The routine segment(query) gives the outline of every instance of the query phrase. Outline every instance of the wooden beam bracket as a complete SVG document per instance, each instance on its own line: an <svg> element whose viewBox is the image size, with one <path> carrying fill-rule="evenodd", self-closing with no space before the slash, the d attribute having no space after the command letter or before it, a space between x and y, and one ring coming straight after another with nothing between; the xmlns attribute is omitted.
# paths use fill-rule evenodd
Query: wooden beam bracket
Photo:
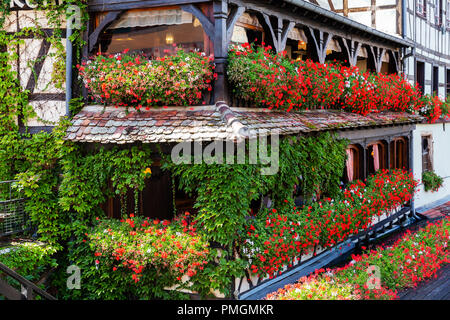
<svg viewBox="0 0 450 320"><path fill-rule="evenodd" d="M307 34L308 38L310 38L312 41L316 50L315 50L317 54L317 59L319 63L325 63L327 47L329 43L333 37L333 34L330 32L325 32L321 30L317 30L312 28L313 27L306 27L305 30Z"/></svg>
<svg viewBox="0 0 450 320"><path fill-rule="evenodd" d="M210 21L210 20L196 5L192 4L188 4L184 5L180 5L180 8L185 11L192 14L193 15L200 21L205 32L208 36L212 42L214 42L215 36L215 30L214 23Z"/></svg>
<svg viewBox="0 0 450 320"><path fill-rule="evenodd" d="M94 47L97 43L100 35L109 25L122 15L125 11L126 10L122 10L120 11L113 11L109 12L101 22L97 28L89 35L88 42L89 53L92 52L92 51Z"/></svg>
<svg viewBox="0 0 450 320"><path fill-rule="evenodd" d="M341 48L344 51L347 56L350 66L355 66L357 62L358 53L359 53L361 47L361 43L357 41L344 38L340 37L338 37L338 41Z"/></svg>
<svg viewBox="0 0 450 320"><path fill-rule="evenodd" d="M282 18L270 16L265 13L262 13L262 22L267 30L268 30L272 40L275 49L277 53L282 52L285 48L288 34L292 29L295 25L294 21L287 20L283 20Z"/></svg>
<svg viewBox="0 0 450 320"><path fill-rule="evenodd" d="M368 53L369 60L373 66L374 70L376 73L380 73L382 64L382 59L387 49L383 48L374 46L366 45L366 46Z"/></svg>
<svg viewBox="0 0 450 320"><path fill-rule="evenodd" d="M241 6L236 6L232 7L227 19L226 27L227 31L226 32L226 38L227 48L231 40L234 28L235 25L237 21L242 15L245 11L245 7Z"/></svg>
<svg viewBox="0 0 450 320"><path fill-rule="evenodd" d="M388 53L390 58L391 59L396 73L399 73L401 69L400 63L399 54L397 51L389 50L388 49Z"/></svg>

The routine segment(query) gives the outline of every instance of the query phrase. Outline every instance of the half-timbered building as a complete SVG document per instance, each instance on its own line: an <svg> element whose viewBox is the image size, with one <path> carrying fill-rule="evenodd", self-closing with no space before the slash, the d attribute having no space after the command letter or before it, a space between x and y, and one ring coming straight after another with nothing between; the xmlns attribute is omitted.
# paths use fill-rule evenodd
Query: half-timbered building
<svg viewBox="0 0 450 320"><path fill-rule="evenodd" d="M351 159L343 175L343 182L366 178L377 170L385 168L413 168L413 137L416 124L422 121L421 116L389 112L366 116L331 110L312 110L299 113L261 110L244 101L240 101L232 96L226 76L227 51L230 44L252 42L270 44L276 52L286 51L291 59L310 59L322 63L333 60L374 72L397 73L410 68L411 51L415 60L427 56L425 46L422 51L414 50L415 37L400 38L397 33L403 32L399 17L401 11L398 2L371 1L367 7L379 7L380 11L366 11L350 6L351 1L343 1L340 7L337 2L328 1L329 8L320 1L313 3L301 0L270 1L238 0L150 0L140 1L90 0L88 4L89 19L84 38L86 45L83 50L83 58L99 53L118 53L126 49L156 57L170 54L174 43L187 50L199 50L213 55L217 75L211 95L205 97L204 105L187 108L175 106L138 112L109 106L89 105L89 93L83 92L87 106L73 117L66 139L87 145L91 143L130 145L137 143L159 144L167 151L180 142L236 141L249 138L249 132L263 131L283 135L310 135L323 131L332 131L349 140L348 154ZM7 48L20 54L15 67L20 71L22 86L30 91L30 100L37 111L42 105L42 112L37 112L42 120L27 124L37 130L67 113L64 90L43 86L46 72L51 72L51 65L48 58L31 66L25 64L30 55L47 57L52 48L44 39L26 38L27 47ZM173 190L173 181L168 174L160 170L156 161L152 170L153 176L138 198L142 216L170 218L174 211L173 204L180 210L190 209L194 200ZM389 218L385 216L375 219L370 233L382 232L393 223L400 223L415 213L411 206L405 206ZM25 26L30 16L36 19L36 12L29 8L15 7L9 19L8 32L16 32ZM257 287L262 280L236 279L236 297ZM118 199L110 199L104 208L110 218L120 216ZM394 21L389 30L382 28L386 15ZM366 15L370 16L370 24L361 22ZM442 62L437 70L442 74Z"/></svg>

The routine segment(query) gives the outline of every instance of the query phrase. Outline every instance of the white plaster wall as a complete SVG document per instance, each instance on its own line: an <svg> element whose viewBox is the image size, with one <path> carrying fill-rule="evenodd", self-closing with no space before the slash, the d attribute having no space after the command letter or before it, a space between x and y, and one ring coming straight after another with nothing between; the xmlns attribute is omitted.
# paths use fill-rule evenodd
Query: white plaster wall
<svg viewBox="0 0 450 320"><path fill-rule="evenodd" d="M389 9L381 10L381 9L376 11L376 29L386 33L393 34L393 35L397 34L397 10L395 9Z"/></svg>
<svg viewBox="0 0 450 320"><path fill-rule="evenodd" d="M416 179L420 180L419 190L416 194L415 199L415 207L417 208L441 199L450 195L450 123L445 124L445 131L442 123L436 124L418 124L413 133L413 170L415 178ZM433 150L432 160L435 173L444 178L443 186L436 192L425 192L422 182L422 154L421 137L425 134L432 134Z"/></svg>
<svg viewBox="0 0 450 320"><path fill-rule="evenodd" d="M25 89L31 77L35 76L32 71L32 67L38 56L43 40L39 38L25 39L19 46L19 57L20 69L15 60L11 62L11 68L19 73L21 86ZM30 101L30 104L36 113L36 117L28 121L27 125L32 126L36 126L55 125L60 119L60 117L65 115L65 101L54 101L50 96L49 100L44 100ZM6 17L5 30L11 32L17 31L17 23L21 28L39 26L43 28L52 28L43 12L39 11L28 10L24 11L15 12ZM52 81L52 75L54 68L56 49L52 44L48 53L44 60L43 66L38 79L36 79L36 85L33 92L35 94L43 93L48 94L59 94L65 92L64 83L62 89L56 88ZM17 46L9 46L7 51L17 53ZM62 44L65 48L66 39L61 39ZM60 25L65 28L65 23L63 20Z"/></svg>
<svg viewBox="0 0 450 320"><path fill-rule="evenodd" d="M33 108L37 116L28 121L27 126L42 126L51 125L49 126L55 125L59 122L61 117L65 116L66 107L65 105L65 101L53 101L47 100L43 101L30 101L30 104Z"/></svg>

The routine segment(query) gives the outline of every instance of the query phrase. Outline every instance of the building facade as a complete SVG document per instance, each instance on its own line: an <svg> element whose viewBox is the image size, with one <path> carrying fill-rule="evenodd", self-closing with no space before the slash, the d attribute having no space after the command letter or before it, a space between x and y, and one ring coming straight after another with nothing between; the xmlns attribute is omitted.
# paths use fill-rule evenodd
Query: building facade
<svg viewBox="0 0 450 320"><path fill-rule="evenodd" d="M410 61L425 56L426 51L416 51L415 44L418 38L407 34L400 4L391 0L362 2L352 7L352 1L342 1L342 6L333 1L312 3L300 0L272 1L238 0L204 0L134 1L93 0L88 2L89 19L83 37L86 43L83 49L83 60L97 54L117 54L126 49L153 57L160 57L170 54L176 44L187 50L199 50L213 57L217 76L211 94L206 94L202 105L189 108L176 106L139 112L94 104L87 91L82 93L86 106L73 117L65 139L90 147L88 144L121 145L125 148L138 143L148 143L169 151L176 143L199 141L205 144L217 140L223 142L249 138L247 132L263 130L285 136L313 135L323 131L331 131L349 140L348 153L352 161L347 163L343 178L344 182L366 178L380 169L405 168L417 168L416 127L423 119L418 115L390 112L365 116L334 110L311 110L301 113L263 110L232 97L226 75L228 45L248 42L269 45L278 53L285 51L291 59L300 60L310 59L323 64L331 60L377 73L397 74L404 68L410 73ZM18 58L14 67L18 72L22 86L30 91L30 100L39 118L27 124L36 131L49 129L62 116L68 114L64 93L68 90L45 86L45 74L51 71L51 46L43 36L30 35L23 37L27 47L6 48L17 52ZM161 170L155 160L152 177L136 201L142 216L171 219L175 207L181 210L191 209L195 200L175 192L172 178ZM29 15L33 23L46 24L38 19L39 13L29 6L16 5L21 1L13 1L13 12L8 18L8 32L18 32L25 27ZM409 203L389 217L375 217L372 229L361 238L372 236L379 230L383 231L394 223L400 224L415 213ZM268 279L251 279L252 283L243 278L235 282L237 296L258 286ZM110 198L104 209L109 217L120 217L120 201ZM440 76L449 62L442 60L442 53L436 53L438 69L437 87L442 88L443 81ZM432 128L440 144L447 142L445 133L441 142L441 125ZM441 50L445 45L436 34L433 50ZM34 57L41 58L39 63L26 63ZM325 248L314 248L314 254L324 252ZM68 86L72 87L75 79L68 78ZM445 157L439 156L439 162L445 161ZM41 113L34 104L42 106ZM310 256L299 259L305 262ZM448 33L446 51L448 56ZM126 204L132 208L135 203Z"/></svg>

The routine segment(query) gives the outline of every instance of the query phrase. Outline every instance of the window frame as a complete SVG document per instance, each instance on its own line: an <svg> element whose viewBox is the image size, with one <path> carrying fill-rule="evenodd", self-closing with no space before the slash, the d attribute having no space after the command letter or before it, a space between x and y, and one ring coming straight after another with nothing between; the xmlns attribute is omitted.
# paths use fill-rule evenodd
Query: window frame
<svg viewBox="0 0 450 320"><path fill-rule="evenodd" d="M360 145L356 144L351 144L347 146L346 150L349 149L354 151L353 172L353 176L354 174L353 180L349 180L348 178L347 171L347 161L346 161L344 169L344 175L343 179L345 183L350 183L357 180L363 180L364 178L364 174L365 173L361 172L363 168L363 158L364 160L363 153L365 151Z"/></svg>
<svg viewBox="0 0 450 320"><path fill-rule="evenodd" d="M178 5L165 5L167 6L154 7L148 8L126 9L125 12L146 12L168 10L184 10ZM203 26L200 21L200 25L202 29L204 38L204 47L203 51L207 54L212 52L214 52L214 44L207 34ZM93 21L94 21L93 25L94 30L101 24L100 18L100 14L107 14L113 11L105 11L100 13L95 14ZM103 54L107 52L102 48L101 43L101 35L100 35L97 40L96 44L97 48L96 52L99 54ZM110 29L109 26L102 30L101 34L104 34L106 31ZM201 9L202 11L207 10L207 7ZM198 19L194 14L190 14L195 18ZM113 21L114 22L120 19L120 17ZM141 28L148 28L146 27L138 27ZM164 24L160 25L163 26Z"/></svg>
<svg viewBox="0 0 450 320"><path fill-rule="evenodd" d="M431 171L431 173L434 169L433 154L433 137L431 133L423 133L421 136L421 146L422 162L421 160L422 166L422 173L426 171ZM425 138L428 142L428 150L426 154L424 151L424 140ZM428 161L423 157L428 154ZM425 164L428 163L428 167L426 169L424 164Z"/></svg>
<svg viewBox="0 0 450 320"><path fill-rule="evenodd" d="M427 17L427 0L416 0L416 14L420 17L426 19Z"/></svg>
<svg viewBox="0 0 450 320"><path fill-rule="evenodd" d="M434 10L435 8L434 22L435 26L440 27L443 25L443 7L442 0L435 0L434 4L435 6Z"/></svg>
<svg viewBox="0 0 450 320"><path fill-rule="evenodd" d="M446 17L446 23L445 25L447 30L450 31L450 0L447 0Z"/></svg>
<svg viewBox="0 0 450 320"><path fill-rule="evenodd" d="M388 148L387 143L383 140L379 140L368 143L365 150L366 154L366 167L365 178L369 177L371 175L376 173L378 171L370 172L369 169L371 161L373 162L374 158L371 153L369 148L372 147L372 153L373 151L373 145L377 144L379 147L379 170L386 169L387 169L387 146Z"/></svg>
<svg viewBox="0 0 450 320"><path fill-rule="evenodd" d="M409 138L401 136L403 137L397 137L391 140L389 147L389 151L390 163L389 165L390 169L402 169L404 168L409 169ZM403 144L402 148L399 147L399 143Z"/></svg>

